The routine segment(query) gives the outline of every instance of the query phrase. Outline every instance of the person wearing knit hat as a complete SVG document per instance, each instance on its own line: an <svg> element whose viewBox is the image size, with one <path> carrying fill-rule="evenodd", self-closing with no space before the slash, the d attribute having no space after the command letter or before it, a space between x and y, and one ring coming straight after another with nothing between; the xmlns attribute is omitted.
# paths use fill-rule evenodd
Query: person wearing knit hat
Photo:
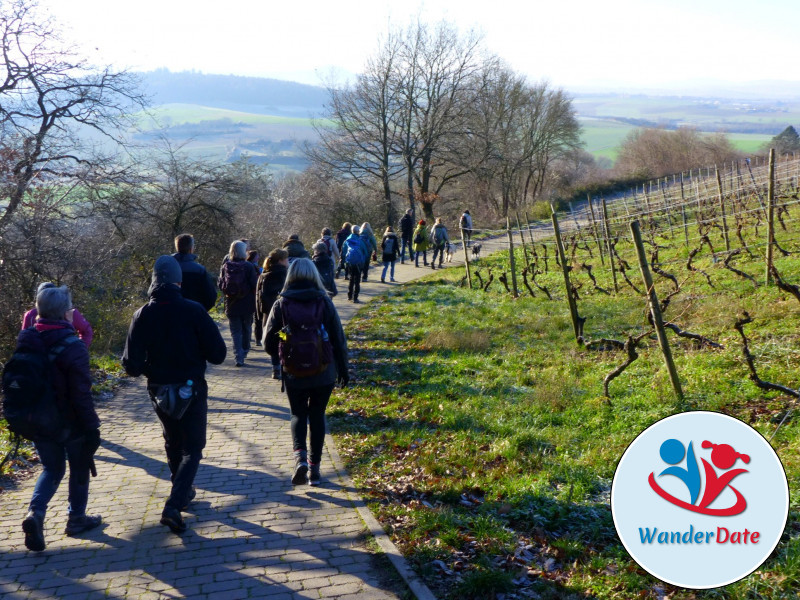
<svg viewBox="0 0 800 600"><path fill-rule="evenodd" d="M226 345L216 324L200 303L184 298L181 292L182 271L176 259L168 255L162 255L155 261L149 293L150 301L135 312L129 328L121 364L132 378L145 374L148 384L147 389L162 427L172 485L170 494L163 509L160 522L176 533L185 532L186 526L181 514L195 496L194 481L206 442L208 386L205 377L207 362L220 365L226 357ZM179 387L191 389L191 401L181 416L165 412L156 402L160 392L167 388Z"/></svg>

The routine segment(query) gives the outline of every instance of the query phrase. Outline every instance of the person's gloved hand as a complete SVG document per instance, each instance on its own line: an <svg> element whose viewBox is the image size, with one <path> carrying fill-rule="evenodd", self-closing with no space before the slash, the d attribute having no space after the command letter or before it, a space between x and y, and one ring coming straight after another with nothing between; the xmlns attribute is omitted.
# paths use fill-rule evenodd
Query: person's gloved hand
<svg viewBox="0 0 800 600"><path fill-rule="evenodd" d="M342 388L348 387L347 386L350 380L349 373L345 372L345 373L339 375L337 380L337 384Z"/></svg>

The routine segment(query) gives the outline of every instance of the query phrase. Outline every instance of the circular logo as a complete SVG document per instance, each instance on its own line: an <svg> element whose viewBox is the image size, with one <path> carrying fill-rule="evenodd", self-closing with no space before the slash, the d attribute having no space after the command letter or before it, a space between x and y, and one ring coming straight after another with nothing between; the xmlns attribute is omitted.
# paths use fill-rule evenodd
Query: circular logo
<svg viewBox="0 0 800 600"><path fill-rule="evenodd" d="M642 568L665 582L685 588L704 589L727 585L744 577L756 569L768 558L780 539L788 517L789 491L783 466L769 443L755 430L735 418L716 412L697 411L677 414L658 421L640 434L625 451L617 467L612 486L611 499L612 515L618 535L629 554Z"/></svg>

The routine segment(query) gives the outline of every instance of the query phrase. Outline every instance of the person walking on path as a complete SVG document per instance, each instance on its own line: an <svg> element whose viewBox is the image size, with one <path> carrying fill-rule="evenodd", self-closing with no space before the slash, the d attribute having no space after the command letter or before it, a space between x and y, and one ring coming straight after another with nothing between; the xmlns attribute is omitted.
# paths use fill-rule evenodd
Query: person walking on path
<svg viewBox="0 0 800 600"><path fill-rule="evenodd" d="M312 261L318 271L324 287L331 298L337 295L337 291L334 276L334 264L327 246L325 243L320 241L316 243L312 248Z"/></svg>
<svg viewBox="0 0 800 600"><path fill-rule="evenodd" d="M287 251L289 258L290 265L296 258L310 258L310 256L304 245L300 240L298 234L291 234L288 239L284 242L282 247Z"/></svg>
<svg viewBox="0 0 800 600"><path fill-rule="evenodd" d="M471 239L472 229L472 218L469 210L465 210L462 214L459 221L459 226L460 226L465 246L468 246Z"/></svg>
<svg viewBox="0 0 800 600"><path fill-rule="evenodd" d="M332 235L331 229L326 227L322 230L320 239L316 243L323 242L325 245L333 264L334 270L340 261L340 249L337 240L334 239Z"/></svg>
<svg viewBox="0 0 800 600"><path fill-rule="evenodd" d="M398 255L399 243L397 236L390 225L386 229L381 242L383 268L380 282L385 283L386 271L391 265L390 276L390 281L395 282L394 276L395 264Z"/></svg>
<svg viewBox="0 0 800 600"><path fill-rule="evenodd" d="M412 244L414 225L413 210L409 208L399 222L402 245L400 254L401 264L404 264L405 260L406 247L408 250L409 260L413 260L414 256L412 249Z"/></svg>
<svg viewBox="0 0 800 600"><path fill-rule="evenodd" d="M424 266L428 266L427 258L428 240L428 230L426 226L426 222L423 218L419 222L413 233L413 243L412 247L414 254L415 267L419 267L419 259L421 253L423 257Z"/></svg>
<svg viewBox="0 0 800 600"><path fill-rule="evenodd" d="M72 325L77 335L88 349L93 339L93 329L88 321L78 310L73 308L72 311ZM23 317L21 331L35 326L38 314L38 308L35 306L25 313ZM37 296L44 289L53 288L57 287L53 282L42 282L37 289Z"/></svg>
<svg viewBox="0 0 800 600"><path fill-rule="evenodd" d="M359 303L358 296L360 292L361 274L364 264L368 259L368 251L363 240L360 235L360 227L356 225L352 227L352 232L343 245L342 254L345 258L346 268L350 278L348 288L348 299L355 303Z"/></svg>
<svg viewBox="0 0 800 600"><path fill-rule="evenodd" d="M446 247L450 240L448 234L446 227L442 223L441 218L436 218L435 223L431 231L430 239L434 250L431 265L432 270L436 268L436 261L438 255L439 267L441 269Z"/></svg>
<svg viewBox="0 0 800 600"><path fill-rule="evenodd" d="M352 224L346 221L336 235L336 242L339 252L339 256L340 256L337 268L335 274L335 278L338 278L341 271L345 270L345 280L349 279L345 265L344 254L342 249L345 241L352 232Z"/></svg>
<svg viewBox="0 0 800 600"><path fill-rule="evenodd" d="M99 419L95 411L91 390L92 381L87 347L78 340L72 321L74 312L69 291L66 287L43 287L37 295L36 304L39 317L34 325L19 332L15 354L29 352L49 355L51 361L50 380L58 404L62 409L63 422L66 439L56 439L38 435L33 441L43 469L36 482L27 514L22 523L26 548L39 552L45 550L44 523L47 508L65 474L67 461L69 465L68 517L65 534L73 536L98 526L103 522L100 515L86 515L88 500L90 472L93 468L93 457L100 444Z"/></svg>
<svg viewBox="0 0 800 600"><path fill-rule="evenodd" d="M366 282L371 260L377 260L377 241L373 231L369 223L365 221L360 228L360 235L367 251L367 254L362 273L362 280Z"/></svg>
<svg viewBox="0 0 800 600"><path fill-rule="evenodd" d="M185 532L186 526L181 514L195 496L193 484L206 443L208 386L205 379L206 363L221 364L226 357L226 346L217 326L200 303L183 298L180 289L182 275L180 267L173 257L164 254L155 261L149 293L150 301L135 312L131 322L121 363L129 376L136 377L143 375L147 376L148 392L161 424L172 485L170 494L163 509L160 522L176 533ZM179 386L191 387L190 402L182 415L174 414L158 403L158 398Z"/></svg>
<svg viewBox="0 0 800 600"><path fill-rule="evenodd" d="M253 334L256 346L261 346L263 334L263 323L258 317L257 303L256 306L256 310L253 327ZM261 276L262 268L259 264L260 257L257 250L248 250L246 256L246 261L252 263L256 270L257 276Z"/></svg>
<svg viewBox="0 0 800 600"><path fill-rule="evenodd" d="M177 236L174 241L176 252L172 255L179 263L183 276L181 292L185 298L199 302L208 311L212 309L216 303L218 294L217 289L212 278L205 268L197 262L197 256L194 252L195 248L195 241L191 234L185 233Z"/></svg>
<svg viewBox="0 0 800 600"><path fill-rule="evenodd" d="M232 339L236 367L243 367L245 359L250 349L250 341L255 310L255 292L258 280L258 275L254 265L246 260L247 244L241 241L236 241L231 244L228 261L223 263L218 281L218 286L224 294L225 300L225 313L228 319Z"/></svg>
<svg viewBox="0 0 800 600"><path fill-rule="evenodd" d="M347 348L344 333L338 313L323 286L316 268L309 259L297 259L289 268L285 285L269 316L265 337L267 350L273 356L282 356L283 378L291 412L291 431L295 464L292 481L295 486L308 482L312 487L321 483L320 466L326 428L325 411L331 394L336 383L344 387L349 383ZM302 332L309 332L315 339L314 356L304 354L295 362L290 358L303 348L309 346ZM301 375L300 364L313 366L313 373L303 370ZM306 440L310 433L310 445Z"/></svg>
<svg viewBox="0 0 800 600"><path fill-rule="evenodd" d="M273 249L264 263L264 269L258 280L256 296L257 306L257 316L262 322L262 328L264 332L268 316L284 285L289 264L288 259L288 253L282 249ZM272 357L272 379L281 379L280 362L277 357ZM266 344L262 338L264 346L266 352Z"/></svg>

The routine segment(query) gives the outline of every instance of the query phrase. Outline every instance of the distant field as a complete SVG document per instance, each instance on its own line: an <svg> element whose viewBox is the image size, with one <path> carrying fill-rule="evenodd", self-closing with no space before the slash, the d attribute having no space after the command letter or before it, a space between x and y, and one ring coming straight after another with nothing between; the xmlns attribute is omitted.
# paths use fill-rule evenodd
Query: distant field
<svg viewBox="0 0 800 600"><path fill-rule="evenodd" d="M775 133L741 133L760 127L780 131L790 124L800 124L800 103L782 102L765 103L673 97L594 95L575 97L574 102L582 128L582 137L586 150L597 158L604 158L613 162L617 158L619 146L629 132L638 126L637 119L644 123L695 126L702 130L726 130L733 144L744 153L756 152ZM144 138L153 137L164 127L169 127L171 138L181 141L189 140L187 149L206 158L226 160L244 153L267 163L276 170L295 170L305 168L305 163L300 148L303 142L315 139L316 134L312 126L312 119L269 115L184 103L163 104L152 109L148 115L142 114L140 122ZM273 145L290 140L295 147L278 149Z"/></svg>

